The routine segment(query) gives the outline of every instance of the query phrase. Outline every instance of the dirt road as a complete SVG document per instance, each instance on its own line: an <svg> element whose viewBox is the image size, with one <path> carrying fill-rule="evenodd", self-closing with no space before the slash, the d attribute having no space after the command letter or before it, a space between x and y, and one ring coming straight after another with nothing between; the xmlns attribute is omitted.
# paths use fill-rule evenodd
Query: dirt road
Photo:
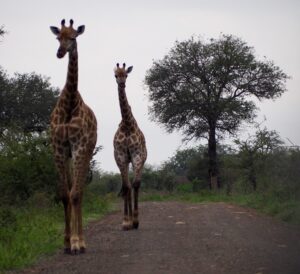
<svg viewBox="0 0 300 274"><path fill-rule="evenodd" d="M61 252L22 273L59 273L63 274L72 273L98 273L109 274L113 273L124 274L130 273L143 274L192 274L201 273L208 274L213 273L220 274L224 273L237 274L247 273L256 274L268 273L277 274L293 274L300 273L300 229L282 223L269 217L263 216L252 210L223 203L191 204L176 202L146 202L141 204L139 230L122 231L120 224L122 219L121 210L117 213L110 214L100 221L92 224L86 229L86 235L88 247L87 253L77 256L65 255Z"/></svg>

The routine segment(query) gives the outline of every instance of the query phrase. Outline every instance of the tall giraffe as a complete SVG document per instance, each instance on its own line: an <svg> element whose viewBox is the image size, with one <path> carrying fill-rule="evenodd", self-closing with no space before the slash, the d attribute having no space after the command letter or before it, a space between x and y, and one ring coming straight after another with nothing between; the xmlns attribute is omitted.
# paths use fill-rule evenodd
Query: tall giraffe
<svg viewBox="0 0 300 274"><path fill-rule="evenodd" d="M119 102L120 106L122 119L114 138L114 154L116 162L120 170L122 179L122 187L121 191L124 201L124 217L122 225L123 229L126 230L133 228L137 229L139 225L138 214L138 194L141 182L142 170L147 157L147 150L144 136L137 123L131 111L131 108L128 103L125 90L126 84L126 79L128 75L132 70L133 66L126 68L125 62L121 68L118 63L114 71L118 87ZM134 175L133 184L131 185L128 176L128 171L130 162L132 163ZM132 186L134 190L134 210L132 215L132 200L131 198Z"/></svg>
<svg viewBox="0 0 300 274"><path fill-rule="evenodd" d="M81 212L84 184L86 180L90 161L96 144L97 136L97 122L94 113L84 102L78 90L78 55L76 38L84 32L85 26L79 26L76 31L73 27L73 20L70 20L70 27L65 27L65 20L61 20L61 29L51 26L50 29L56 36L60 44L57 53L57 58L63 58L68 51L69 57L68 71L66 83L51 115L51 141L54 153L54 159L59 175L59 193L64 206L65 218L65 234L64 239L65 253L75 254L85 251L86 245L83 237L82 224L82 212Z"/></svg>

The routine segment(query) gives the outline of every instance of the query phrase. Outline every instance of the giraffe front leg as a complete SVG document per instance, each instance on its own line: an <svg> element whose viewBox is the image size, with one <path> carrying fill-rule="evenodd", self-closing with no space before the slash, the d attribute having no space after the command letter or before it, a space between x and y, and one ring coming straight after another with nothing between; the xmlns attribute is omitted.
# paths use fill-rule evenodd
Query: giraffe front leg
<svg viewBox="0 0 300 274"><path fill-rule="evenodd" d="M78 231L80 221L79 220L79 211L80 213L79 207L81 206L80 197L79 191L74 187L73 187L70 194L71 206L71 233L70 242L71 254L74 255L79 254L80 250L79 239L79 229Z"/></svg>
<svg viewBox="0 0 300 274"><path fill-rule="evenodd" d="M81 196L80 203L81 203L79 207L79 215L78 213L79 219L78 225L79 239L79 243L80 253L85 253L86 247L86 245L83 234L82 219L82 198Z"/></svg>
<svg viewBox="0 0 300 274"><path fill-rule="evenodd" d="M129 225L129 229L132 229L133 214L132 213L132 191L131 186L128 191L127 199L128 201L128 211Z"/></svg>
<svg viewBox="0 0 300 274"><path fill-rule="evenodd" d="M133 227L134 229L138 229L139 225L139 221L138 216L139 215L138 208L138 199L139 193L140 181L135 181L134 184L134 203L133 220Z"/></svg>
<svg viewBox="0 0 300 274"><path fill-rule="evenodd" d="M134 202L133 221L133 227L134 229L138 229L139 225L139 212L138 207L139 191L141 183L141 178L144 161L141 161L141 157L138 155L136 155L133 159L134 180L133 184L134 194Z"/></svg>
<svg viewBox="0 0 300 274"><path fill-rule="evenodd" d="M131 188L128 186L123 186L124 192L123 198L124 200L124 216L122 224L122 229L124 230L128 230L132 229L132 213L131 196Z"/></svg>
<svg viewBox="0 0 300 274"><path fill-rule="evenodd" d="M71 219L71 212L70 195L69 191L70 179L69 167L68 150L67 148L62 148L62 153L58 146L53 145L55 160L56 167L58 171L59 175L59 181L58 188L59 196L63 204L64 208L64 218L65 222L64 237L64 253L69 254L71 250L70 239L71 229L70 225Z"/></svg>
<svg viewBox="0 0 300 274"><path fill-rule="evenodd" d="M70 236L71 232L70 223L71 212L71 208L70 201L68 196L64 197L63 196L62 200L64 207L65 218L65 222L64 241L64 253L66 254L70 254L71 252Z"/></svg>
<svg viewBox="0 0 300 274"><path fill-rule="evenodd" d="M82 150L80 154L74 152L73 169L73 183L72 188L70 193L71 207L72 208L71 213L71 240L70 238L71 246L71 254L75 255L81 253L85 252L86 246L83 235L82 220L82 209L83 189L85 182L90 158L85 155L89 155L93 154L89 151Z"/></svg>
<svg viewBox="0 0 300 274"><path fill-rule="evenodd" d="M130 230L132 227L132 215L131 194L131 185L130 185L128 176L129 164L126 159L128 159L125 157L127 157L125 153L122 154L115 151L115 158L118 166L120 170L122 181L122 187L120 193L122 195L124 202L124 213L122 225L122 229L125 230Z"/></svg>

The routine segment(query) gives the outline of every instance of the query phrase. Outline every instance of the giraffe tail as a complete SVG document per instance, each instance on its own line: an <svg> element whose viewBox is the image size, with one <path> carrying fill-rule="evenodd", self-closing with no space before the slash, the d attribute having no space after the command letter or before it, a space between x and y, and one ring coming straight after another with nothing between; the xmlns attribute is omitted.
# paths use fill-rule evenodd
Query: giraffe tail
<svg viewBox="0 0 300 274"><path fill-rule="evenodd" d="M67 164L68 165L67 174L68 185L69 189L71 189L73 181L73 162L72 158L69 158Z"/></svg>

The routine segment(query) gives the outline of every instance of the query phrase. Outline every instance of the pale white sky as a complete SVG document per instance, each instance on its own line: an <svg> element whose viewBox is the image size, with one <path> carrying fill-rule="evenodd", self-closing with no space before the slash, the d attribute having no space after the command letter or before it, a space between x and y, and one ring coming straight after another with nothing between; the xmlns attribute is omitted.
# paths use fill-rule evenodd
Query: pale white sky
<svg viewBox="0 0 300 274"><path fill-rule="evenodd" d="M181 144L182 136L178 133L168 134L158 125L149 121L147 91L143 84L145 73L151 66L153 60L161 59L173 47L175 40L182 40L199 35L205 39L217 38L220 33L236 35L254 47L259 58L266 56L293 78L287 82L288 91L279 100L260 103L259 121L265 115L268 121L264 124L270 129L277 130L283 138L287 137L300 146L300 104L300 1L296 0L206 0L153 0L149 1L137 0L116 0L112 1L96 0L73 1L67 0L28 0L24 1L10 0L0 0L0 25L4 25L9 34L4 37L0 45L0 65L11 75L15 72L25 73L34 72L50 77L51 85L63 88L66 79L67 57L59 61L56 57L58 43L48 26L53 25L59 26L61 19L75 19L74 27L82 24L86 26L85 33L78 38L79 62L79 89L85 101L94 111L98 120L98 143L105 147L96 157L102 169L108 171L118 171L114 161L112 141L121 117L118 103L117 88L113 73L113 68L117 62L125 62L134 67L127 81L127 95L135 117L146 137L148 152L148 163L157 165L170 157ZM247 134L247 127L242 134Z"/></svg>

